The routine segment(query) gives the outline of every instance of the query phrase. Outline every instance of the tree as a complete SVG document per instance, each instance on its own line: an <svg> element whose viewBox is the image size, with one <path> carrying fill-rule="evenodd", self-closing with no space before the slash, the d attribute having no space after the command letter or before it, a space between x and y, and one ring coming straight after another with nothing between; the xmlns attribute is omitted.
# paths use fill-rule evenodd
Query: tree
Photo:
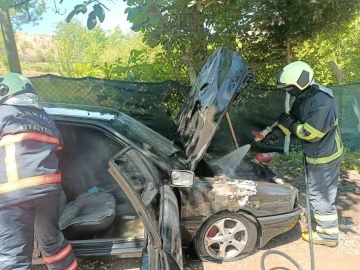
<svg viewBox="0 0 360 270"><path fill-rule="evenodd" d="M283 0L237 0L243 2L243 7L241 28L239 39L243 47L249 49L253 52L256 51L268 52L273 50L277 50L279 55L283 55L282 61L278 64L282 65L286 62L290 62L291 56L291 44L297 45L319 33L323 33L339 28L342 24L352 20L356 16L360 1L356 0L348 1L320 0L322 1L310 0L295 1Z"/></svg>
<svg viewBox="0 0 360 270"><path fill-rule="evenodd" d="M107 78L117 79L129 81L156 82L160 82L168 80L173 80L182 83L188 83L186 71L174 65L172 61L166 57L166 54L161 46L150 47L143 42L143 34L139 33L126 35L124 41L116 46L121 52L118 59L116 61L106 62L103 68ZM112 50L116 55L116 50Z"/></svg>
<svg viewBox="0 0 360 270"><path fill-rule="evenodd" d="M46 0L39 1L37 0L0 0L0 20L3 38L6 50L8 60L9 68L11 72L16 72L21 73L21 67L18 55L17 48L12 25L13 20L18 27L21 23L28 22L35 22L40 19L40 15L45 11Z"/></svg>
<svg viewBox="0 0 360 270"><path fill-rule="evenodd" d="M91 32L76 19L69 23L61 22L56 25L56 32L54 39L57 50L60 70L60 74L73 77L95 76L110 79L116 79L130 81L147 81L156 82L173 79L181 82L184 76L184 72L180 74L173 72L174 68L171 62L164 58L161 46L151 48L142 42L143 36L141 33L135 33L124 35L118 27L112 31L104 31L99 27L95 27Z"/></svg>
<svg viewBox="0 0 360 270"><path fill-rule="evenodd" d="M21 73L21 67L14 35L13 25L20 29L23 23L33 23L35 26L41 18L41 14L46 11L47 0L0 0L0 20L5 47L10 71ZM101 7L103 5L98 1L90 1L92 0L83 2L87 4L94 2L99 2L94 9L98 11L89 14L89 18L91 17L90 23L94 24L94 15L98 16L99 20L103 21L105 17L103 10ZM86 6L82 4L74 7L74 15L80 12L87 13ZM60 5L64 0L59 0Z"/></svg>
<svg viewBox="0 0 360 270"><path fill-rule="evenodd" d="M16 1L10 1L13 2L12 9L9 9L12 23L15 28L20 30L22 25L27 23L31 23L34 25L38 25L40 20L41 20L41 16L46 10L47 2L49 1L45 0L33 0L25 1L18 0Z"/></svg>
<svg viewBox="0 0 360 270"><path fill-rule="evenodd" d="M193 83L197 73L213 49L222 45L226 45L241 50L243 55L257 68L259 74L265 74L279 69L286 62L290 62L291 43L296 44L316 34L353 18L358 6L358 1L320 1L306 0L300 1L278 0L240 0L234 1L226 0L220 1L202 0L154 1L128 0L128 20L133 23L133 31L143 31L146 43L152 46L161 44L169 56L176 54L182 57L180 64L186 66L191 80Z"/></svg>
<svg viewBox="0 0 360 270"><path fill-rule="evenodd" d="M339 65L345 76L346 83L360 82L360 64L357 57L360 55L360 32L359 17L351 21L351 22L342 24L340 31L332 31L325 33L320 33L298 45L294 46L292 51L295 58L302 59L310 64L314 68L315 74L315 79L319 82L326 85L334 85L338 83L328 66L328 62L333 60Z"/></svg>
<svg viewBox="0 0 360 270"><path fill-rule="evenodd" d="M218 46L225 45L237 48L236 37L232 31L239 17L238 7L236 6L229 9L229 5L214 5L204 9L200 9L196 6L189 6L189 1L185 0L171 1L152 1L128 0L127 3L129 7L126 11L128 14L128 20L133 24L133 31L140 31L144 33L144 39L149 46L162 45L168 58L173 60L175 65L182 68L186 66L191 84L195 83L196 75L212 51Z"/></svg>
<svg viewBox="0 0 360 270"><path fill-rule="evenodd" d="M79 21L74 20L73 22L69 23L61 22L56 25L56 27L54 39L57 47L58 58L60 62L60 74L76 77L87 76L95 76L96 74L95 67L97 67L99 63L98 59L100 53L104 51L106 40L106 32L99 27L97 27L92 31L88 31L86 27L82 26Z"/></svg>

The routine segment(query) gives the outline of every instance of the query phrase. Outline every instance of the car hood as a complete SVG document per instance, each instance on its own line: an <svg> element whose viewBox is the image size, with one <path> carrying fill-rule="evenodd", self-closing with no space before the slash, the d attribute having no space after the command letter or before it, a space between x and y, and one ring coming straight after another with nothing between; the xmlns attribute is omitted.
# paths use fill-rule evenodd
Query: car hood
<svg viewBox="0 0 360 270"><path fill-rule="evenodd" d="M216 50L203 67L182 108L176 120L178 139L184 149L186 156L187 169L194 170L198 164L209 145L221 120L241 90L245 88L248 84L252 74L249 70L247 62L237 52L225 47L221 47Z"/></svg>

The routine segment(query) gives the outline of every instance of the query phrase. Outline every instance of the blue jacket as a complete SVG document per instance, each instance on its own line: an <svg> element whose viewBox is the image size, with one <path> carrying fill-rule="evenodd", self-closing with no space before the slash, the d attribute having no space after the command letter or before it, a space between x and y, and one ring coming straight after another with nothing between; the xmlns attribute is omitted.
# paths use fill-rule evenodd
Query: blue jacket
<svg viewBox="0 0 360 270"><path fill-rule="evenodd" d="M290 127L291 132L301 139L303 140L303 148L307 163L317 165L330 163L330 162L339 160L342 158L343 150L343 146L339 129L338 120L339 115L338 106L332 90L318 84L313 84L310 88L298 96L294 102L289 113L299 121Z"/></svg>
<svg viewBox="0 0 360 270"><path fill-rule="evenodd" d="M1 105L0 110L0 207L18 203L38 197L44 196L51 192L60 192L61 186L61 174L58 168L58 160L54 151L62 149L62 140L61 135L54 122L44 110L25 106Z"/></svg>

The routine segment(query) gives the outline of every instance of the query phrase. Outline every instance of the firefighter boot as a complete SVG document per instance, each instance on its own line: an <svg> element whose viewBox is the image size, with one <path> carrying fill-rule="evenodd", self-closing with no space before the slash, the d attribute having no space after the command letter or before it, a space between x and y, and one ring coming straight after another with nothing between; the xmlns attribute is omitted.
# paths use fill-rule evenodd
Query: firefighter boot
<svg viewBox="0 0 360 270"><path fill-rule="evenodd" d="M330 240L322 239L316 232L312 232L312 234L313 244L320 245L325 245L329 247L335 247L338 245L338 241L336 240ZM309 239L309 235L308 231L306 231L302 233L302 239L308 242L310 241Z"/></svg>

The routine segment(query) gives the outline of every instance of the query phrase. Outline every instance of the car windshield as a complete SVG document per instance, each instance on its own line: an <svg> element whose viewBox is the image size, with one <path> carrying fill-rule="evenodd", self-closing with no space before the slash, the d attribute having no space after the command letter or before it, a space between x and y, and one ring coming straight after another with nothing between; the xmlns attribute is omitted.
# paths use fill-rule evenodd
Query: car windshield
<svg viewBox="0 0 360 270"><path fill-rule="evenodd" d="M147 151L151 155L161 159L163 161L167 161L176 153L181 152L181 150L169 140L141 123L128 116L124 114L120 113L119 117L111 121L111 127L120 134L124 136L130 140L142 149Z"/></svg>

